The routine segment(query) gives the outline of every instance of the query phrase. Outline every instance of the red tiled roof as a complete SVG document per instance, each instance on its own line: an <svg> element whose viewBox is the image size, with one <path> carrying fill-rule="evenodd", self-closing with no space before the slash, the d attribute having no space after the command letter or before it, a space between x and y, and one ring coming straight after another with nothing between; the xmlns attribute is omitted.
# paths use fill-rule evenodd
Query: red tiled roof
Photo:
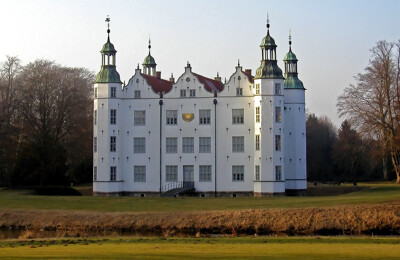
<svg viewBox="0 0 400 260"><path fill-rule="evenodd" d="M152 87L153 91L157 93L168 93L172 88L172 86L173 82L169 81L153 76L152 76L145 74L141 74L146 80L148 84Z"/></svg>
<svg viewBox="0 0 400 260"><path fill-rule="evenodd" d="M251 83L255 82L254 81L254 76L252 76L250 72L249 74L247 70L243 72L248 78Z"/></svg>
<svg viewBox="0 0 400 260"><path fill-rule="evenodd" d="M225 88L224 87L223 83L216 80L211 79L195 73L193 73L204 86L206 90L212 93L221 91Z"/></svg>

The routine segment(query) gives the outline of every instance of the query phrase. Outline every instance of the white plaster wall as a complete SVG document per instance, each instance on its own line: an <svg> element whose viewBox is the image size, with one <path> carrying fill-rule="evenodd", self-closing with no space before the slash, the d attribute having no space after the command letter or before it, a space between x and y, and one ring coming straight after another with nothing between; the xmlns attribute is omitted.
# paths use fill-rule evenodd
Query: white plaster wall
<svg viewBox="0 0 400 260"><path fill-rule="evenodd" d="M285 89L285 136L286 142L285 146L286 156L285 164L286 172L286 189L296 189L305 190L307 185L306 178L306 141L305 108L305 89Z"/></svg>

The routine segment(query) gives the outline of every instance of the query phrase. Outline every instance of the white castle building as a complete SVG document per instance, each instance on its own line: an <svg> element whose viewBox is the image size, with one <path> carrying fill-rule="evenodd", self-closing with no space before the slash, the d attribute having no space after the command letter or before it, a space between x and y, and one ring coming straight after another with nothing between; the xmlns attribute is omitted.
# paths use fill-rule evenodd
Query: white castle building
<svg viewBox="0 0 400 260"><path fill-rule="evenodd" d="M199 196L268 196L290 194L303 195L306 190L306 144L305 111L305 89L297 74L297 58L291 50L291 42L289 38L289 51L284 58L285 66L285 78L277 64L275 40L270 35L268 22L267 33L261 43L261 64L254 77L249 69L243 70L239 63L229 80L223 83L218 75L213 79L195 73L188 62L183 74L176 80L172 77L168 80L161 79L161 73L156 71L156 63L150 52L151 45L149 41L149 55L145 58L142 70L138 66L134 74L126 85L122 83L116 68L116 51L110 40L108 29L108 39L101 50L102 64L94 85L94 115L93 192L97 195L118 195L143 196L168 194L175 195L182 191L190 190Z"/></svg>

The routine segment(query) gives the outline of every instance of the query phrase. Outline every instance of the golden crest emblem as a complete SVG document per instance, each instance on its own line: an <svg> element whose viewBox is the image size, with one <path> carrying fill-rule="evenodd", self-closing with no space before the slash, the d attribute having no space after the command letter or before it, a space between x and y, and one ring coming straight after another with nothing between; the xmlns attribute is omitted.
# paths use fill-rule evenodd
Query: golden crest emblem
<svg viewBox="0 0 400 260"><path fill-rule="evenodd" d="M182 118L185 122L189 122L193 120L194 118L194 113L182 113Z"/></svg>

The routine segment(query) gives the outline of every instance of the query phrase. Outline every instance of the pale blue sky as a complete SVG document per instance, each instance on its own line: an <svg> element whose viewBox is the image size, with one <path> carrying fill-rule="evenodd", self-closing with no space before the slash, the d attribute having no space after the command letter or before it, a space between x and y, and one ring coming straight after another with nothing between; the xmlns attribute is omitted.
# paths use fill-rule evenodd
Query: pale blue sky
<svg viewBox="0 0 400 260"><path fill-rule="evenodd" d="M336 99L345 87L354 82L353 77L367 65L370 55L369 50L379 40L393 41L400 39L400 1L350 1L264 1L250 0L242 1L204 0L200 1L164 0L130 1L46 0L18 1L0 0L2 11L2 42L0 46L0 60L4 60L6 55L18 55L25 64L39 58L49 59L68 66L85 67L97 74L100 67L100 50L106 39L106 27L105 18L108 14L111 19L111 40L117 50L117 68L123 81L127 82L132 75L138 63L142 63L148 52L147 43L150 33L152 41L152 54L158 64L157 69L162 71L163 78L168 78L172 72L177 79L183 72L186 62L190 61L194 72L213 78L218 71L222 78L228 78L234 72L239 58L244 68L251 68L254 74L260 63L261 54L259 46L266 33L266 14L269 13L271 27L270 31L278 46L277 51L280 66L283 70L283 58L288 49L288 31L292 30L293 50L299 60L299 78L303 81L306 88L306 105L309 111L318 115L328 115L337 126L341 122L336 113Z"/></svg>

